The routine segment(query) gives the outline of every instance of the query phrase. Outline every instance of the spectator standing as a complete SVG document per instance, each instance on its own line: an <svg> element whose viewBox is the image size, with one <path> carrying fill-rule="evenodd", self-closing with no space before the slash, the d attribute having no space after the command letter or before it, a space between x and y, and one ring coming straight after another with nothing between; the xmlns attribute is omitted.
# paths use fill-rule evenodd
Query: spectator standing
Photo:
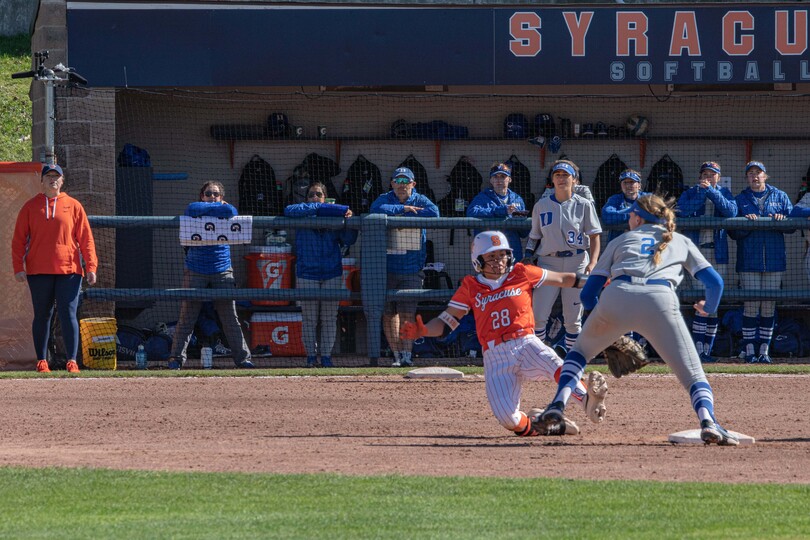
<svg viewBox="0 0 810 540"><path fill-rule="evenodd" d="M42 192L25 203L17 217L12 243L12 262L17 282L28 282L34 313L32 332L37 358L36 371L50 373L47 357L51 321L56 303L68 360L66 366L68 373L79 373L79 368L76 359L79 343L79 328L77 316L80 289L84 272L89 286L96 283L97 260L93 235L83 206L75 199L61 192L64 182L64 173L59 165L43 165L41 176Z"/></svg>
<svg viewBox="0 0 810 540"><path fill-rule="evenodd" d="M737 216L737 205L731 192L728 188L718 185L721 175L721 166L713 161L706 161L700 167L698 183L683 193L678 200L678 212L682 218L692 218L705 216L728 218ZM715 229L708 228L687 230L684 234L696 244L715 270L725 279L727 278L729 257L728 240L725 229ZM716 362L715 358L710 355L718 329L718 319L715 313L706 318L696 311L692 324L692 336L701 361L705 363Z"/></svg>
<svg viewBox="0 0 810 540"><path fill-rule="evenodd" d="M800 192L799 199L788 217L805 217L810 219L810 191L806 191ZM805 230L802 230L802 235L805 242L805 267L807 274L809 280L810 278L810 237Z"/></svg>
<svg viewBox="0 0 810 540"><path fill-rule="evenodd" d="M750 230L734 230L729 233L737 242L736 270L740 275L742 289L756 291L776 291L780 289L783 275L786 270L786 252L783 232L765 229ZM743 190L736 198L739 216L752 220L768 217L778 221L783 220L792 213L793 207L787 194L769 184L765 165L759 161L750 161L745 167L745 174L749 187ZM747 363L771 363L769 352L774 327L776 302L772 300L764 301L744 301L742 337L742 355Z"/></svg>
<svg viewBox="0 0 810 540"><path fill-rule="evenodd" d="M342 278L343 273L342 262L343 248L353 245L357 241L358 231L350 229L337 230L300 228L296 232L295 242L296 250L296 289L340 289L344 286ZM307 356L306 363L307 367L315 367L320 353L320 366L325 367L333 367L331 356L336 336L339 302L335 301L301 300L303 324L303 341ZM326 203L325 198L327 193L326 186L320 182L313 182L308 186L306 202L286 206L284 216L301 218L330 217L351 218L352 212L348 206ZM320 340L318 340L318 329L320 325Z"/></svg>
<svg viewBox="0 0 810 540"><path fill-rule="evenodd" d="M494 164L491 168L489 177L491 186L474 197L466 211L467 217L482 218L498 218L509 219L513 217L524 217L528 215L523 198L508 187L512 181L512 168L510 164L501 162ZM516 260L521 260L523 251L521 241L528 233L511 229L503 232L513 250ZM474 230L475 235L482 231Z"/></svg>
<svg viewBox="0 0 810 540"><path fill-rule="evenodd" d="M639 197L648 195L651 193L641 191L641 177L638 171L629 168L620 173L619 178L621 192L610 196L601 210L601 222L606 225L626 224L629 219L629 209ZM620 230L611 230L608 239L608 243L624 232Z"/></svg>
<svg viewBox="0 0 810 540"><path fill-rule="evenodd" d="M596 264L599 256L601 227L593 202L578 195L574 192L579 170L574 163L567 160L557 160L551 168L555 192L551 196L539 199L532 211L532 225L526 249L526 264L537 254L537 266L557 272L570 272L588 275ZM572 347L581 329L582 321L582 310L578 290L550 287L539 287L534 289L533 302L536 335L543 341L547 340L546 327L551 311L558 295L562 295L563 322L566 330L564 342L555 345L556 352L562 357Z"/></svg>
<svg viewBox="0 0 810 540"><path fill-rule="evenodd" d="M236 289L236 283L234 278L229 244L188 247L186 250L183 288ZM236 311L235 302L231 300L216 300L214 305L223 327L236 367L245 368L253 368L248 347L245 341ZM173 339L172 349L168 364L169 369L180 369L186 362L187 348L203 302L189 300L181 302L181 308ZM185 216L196 217L206 216L226 219L238 215L236 208L224 201L225 191L221 182L209 181L202 185L199 194L199 202L190 203L185 211Z"/></svg>
<svg viewBox="0 0 810 540"><path fill-rule="evenodd" d="M409 168L401 167L394 171L391 182L391 190L377 198L371 206L371 212L402 217L439 217L439 209L430 199L415 190L415 175ZM426 231L421 229L420 234L419 249L396 249L389 245L387 256L387 289L422 289L422 272L426 259ZM412 366L412 340L400 338L400 328L403 322L414 322L418 301L408 300L387 303L383 317L383 330L394 355L393 367Z"/></svg>

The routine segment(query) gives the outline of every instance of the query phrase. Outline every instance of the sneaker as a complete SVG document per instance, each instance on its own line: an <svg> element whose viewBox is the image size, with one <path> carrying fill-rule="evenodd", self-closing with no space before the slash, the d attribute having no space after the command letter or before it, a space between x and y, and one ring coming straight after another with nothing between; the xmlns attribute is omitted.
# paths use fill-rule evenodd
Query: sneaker
<svg viewBox="0 0 810 540"><path fill-rule="evenodd" d="M754 364L759 362L759 357L756 355L751 354L753 355L747 355L745 358L745 363L750 364Z"/></svg>
<svg viewBox="0 0 810 540"><path fill-rule="evenodd" d="M584 123L582 126L582 137L593 137L594 135L594 127L592 123Z"/></svg>
<svg viewBox="0 0 810 540"><path fill-rule="evenodd" d="M700 355L700 359L701 363L715 363L718 361L717 358L713 357L709 354L705 353L701 353Z"/></svg>
<svg viewBox="0 0 810 540"><path fill-rule="evenodd" d="M596 132L597 136L604 137L608 136L608 129L605 123L600 121L596 123Z"/></svg>
<svg viewBox="0 0 810 540"><path fill-rule="evenodd" d="M66 367L67 372L72 373L77 373L81 372L76 361L75 360L71 360L67 362Z"/></svg>
<svg viewBox="0 0 810 540"><path fill-rule="evenodd" d="M538 408L534 408L529 411L528 416L531 422L534 431L536 435L544 436L565 435L576 435L580 433L578 426L572 421L566 417L562 416L562 420L552 424L544 423L541 419L546 410Z"/></svg>
<svg viewBox="0 0 810 540"><path fill-rule="evenodd" d="M701 423L701 439L707 444L711 444L737 446L739 443L738 439L732 435L718 424L710 420L703 420Z"/></svg>
<svg viewBox="0 0 810 540"><path fill-rule="evenodd" d="M401 360L399 360L395 359L393 363L392 361L391 367L401 367L402 365L402 364Z"/></svg>
<svg viewBox="0 0 810 540"><path fill-rule="evenodd" d="M595 423L600 423L604 420L606 413L606 407L604 403L608 388L607 381L603 374L597 371L591 371L588 377L587 393L582 402L587 416L589 420Z"/></svg>
<svg viewBox="0 0 810 540"><path fill-rule="evenodd" d="M244 359L240 361L238 361L234 360L235 366L238 368L251 369L255 368L255 366L250 359Z"/></svg>
<svg viewBox="0 0 810 540"><path fill-rule="evenodd" d="M182 360L176 357L169 357L168 365L168 369L173 370L180 370L182 366Z"/></svg>
<svg viewBox="0 0 810 540"><path fill-rule="evenodd" d="M50 373L51 371L48 364L47 360L39 360L36 365L36 371L42 373Z"/></svg>
<svg viewBox="0 0 810 540"><path fill-rule="evenodd" d="M405 359L403 358L400 362L401 367L412 367L415 365L414 364L412 359Z"/></svg>
<svg viewBox="0 0 810 540"><path fill-rule="evenodd" d="M306 360L306 367L308 368L312 368L316 367L317 362L317 358L314 356L308 356Z"/></svg>
<svg viewBox="0 0 810 540"><path fill-rule="evenodd" d="M232 350L224 345L220 339L218 339L213 347L212 346L213 357L226 357L232 355Z"/></svg>
<svg viewBox="0 0 810 540"><path fill-rule="evenodd" d="M322 356L321 359L321 366L324 368L330 368L334 367L330 356Z"/></svg>
<svg viewBox="0 0 810 540"><path fill-rule="evenodd" d="M773 362L772 361L771 357L767 354L761 354L758 359L758 363L770 364Z"/></svg>

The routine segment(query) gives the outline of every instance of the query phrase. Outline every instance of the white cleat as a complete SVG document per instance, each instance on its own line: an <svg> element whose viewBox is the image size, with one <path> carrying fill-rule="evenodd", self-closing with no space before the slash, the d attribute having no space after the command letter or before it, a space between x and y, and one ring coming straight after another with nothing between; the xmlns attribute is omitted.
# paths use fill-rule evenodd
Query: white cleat
<svg viewBox="0 0 810 540"><path fill-rule="evenodd" d="M606 407L604 403L608 389L607 380L599 371L591 371L588 378L587 393L582 402L586 415L591 422L597 423L601 423L604 419L606 415Z"/></svg>

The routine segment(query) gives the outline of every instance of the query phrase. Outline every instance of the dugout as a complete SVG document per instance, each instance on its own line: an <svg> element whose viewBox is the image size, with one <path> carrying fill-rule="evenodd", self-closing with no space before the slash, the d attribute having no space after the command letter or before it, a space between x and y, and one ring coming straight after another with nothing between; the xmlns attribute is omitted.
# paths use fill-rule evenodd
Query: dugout
<svg viewBox="0 0 810 540"><path fill-rule="evenodd" d="M591 185L600 165L614 153L647 177L656 161L668 154L682 169L688 186L702 160L720 161L734 195L744 187L743 164L751 157L765 162L774 184L794 198L810 163L807 157L810 110L806 10L789 3L699 3L685 10L673 4L655 2L622 6L607 2L536 4L520 3L397 3L382 11L362 2L347 6L321 2L318 7L252 2L174 3L171 10L148 5L86 2L41 2L31 48L51 50L51 58L76 68L91 82L86 89L61 89L56 96L56 151L69 179L67 188L83 200L90 215L122 215L130 206L152 215L179 215L205 179L222 180L229 197L236 196L241 168L256 153L269 161L284 189L303 158L313 152L336 161L343 172L330 178L335 190L341 189L346 169L361 154L380 168L383 180L410 154L423 164L437 202L449 192L448 175L460 156L468 156L485 177L491 163L515 155L530 169L532 193L541 195L551 162L562 154L580 164L585 185ZM146 232L143 243L125 247L110 233L99 275L102 286L176 288L182 273L182 254L170 229ZM508 138L503 130L506 116L523 113L531 133L535 114L552 114L560 130L564 118L580 126L580 137L564 136L560 153L532 146L525 137ZM118 154L126 142L148 150L153 170L139 172L147 182L132 201L121 200L123 171L115 169ZM443 230L430 230L437 257L456 281L469 270L467 232ZM409 123L441 122L466 128L468 137L392 137L392 125L401 118ZM789 273L794 288L808 288L803 240L798 233L787 236ZM630 115L646 116L650 124L645 136L598 136L598 122L621 129ZM266 132L270 116L281 111L303 133L277 137ZM133 271L122 262L148 243L152 260ZM267 32L267 28L304 29L320 37L304 46L287 32ZM146 326L167 318L153 309L140 312ZM42 122L34 122L35 159L43 139ZM42 118L39 88L33 87L35 119ZM86 306L97 315L109 314L112 305ZM214 126L237 126L232 132L212 131ZM238 278L245 283L244 269L236 266ZM234 248L234 261L248 248ZM591 136L584 135L588 123L597 131Z"/></svg>

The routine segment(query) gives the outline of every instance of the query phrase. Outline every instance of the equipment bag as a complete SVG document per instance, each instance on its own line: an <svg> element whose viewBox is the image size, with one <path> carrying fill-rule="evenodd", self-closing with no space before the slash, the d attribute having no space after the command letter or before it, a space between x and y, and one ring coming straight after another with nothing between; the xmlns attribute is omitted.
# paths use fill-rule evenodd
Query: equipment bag
<svg viewBox="0 0 810 540"><path fill-rule="evenodd" d="M372 202L383 193L382 179L380 169L361 154L356 159L348 168L339 199L340 204L348 206L356 214L368 213Z"/></svg>
<svg viewBox="0 0 810 540"><path fill-rule="evenodd" d="M523 200L527 211L531 212L536 201L536 197L531 190L531 175L528 167L524 164L512 153L506 163L511 165L512 171L510 189L519 195Z"/></svg>
<svg viewBox="0 0 810 540"><path fill-rule="evenodd" d="M645 187L645 191L653 193L660 196L666 200L671 197L678 199L685 190L683 173L681 169L666 153L659 161L654 164L647 179Z"/></svg>
<svg viewBox="0 0 810 540"><path fill-rule="evenodd" d="M427 173L425 167L415 158L413 154L410 154L404 161L397 166L397 168L405 167L410 169L414 173L416 184L415 188L417 192L425 196L435 203L436 201L435 194L429 186Z"/></svg>
<svg viewBox="0 0 810 540"><path fill-rule="evenodd" d="M275 172L271 165L257 154L253 156L243 168L238 184L239 200L239 212L244 215L267 216L282 215L284 207L283 187L276 179Z"/></svg>
<svg viewBox="0 0 810 540"><path fill-rule="evenodd" d="M483 179L480 173L466 156L462 156L453 168L447 180L450 185L450 192L437 203L441 217L465 217L467 208L474 197L480 192ZM455 229L451 229L450 234L449 245L453 245Z"/></svg>
<svg viewBox="0 0 810 540"><path fill-rule="evenodd" d="M626 164L614 152L598 169L592 187L592 192L596 209L600 212L610 196L619 193L621 190L619 180L619 176L622 171L628 168Z"/></svg>

